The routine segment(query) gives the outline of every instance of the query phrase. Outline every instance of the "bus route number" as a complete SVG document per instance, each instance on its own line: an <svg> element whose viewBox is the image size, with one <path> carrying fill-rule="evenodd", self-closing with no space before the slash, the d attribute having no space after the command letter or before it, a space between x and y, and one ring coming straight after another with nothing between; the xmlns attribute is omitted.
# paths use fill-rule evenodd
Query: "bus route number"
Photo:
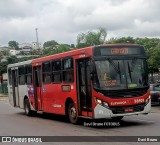
<svg viewBox="0 0 160 145"><path fill-rule="evenodd" d="M135 99L134 102L135 104L140 103L144 103L144 99Z"/></svg>

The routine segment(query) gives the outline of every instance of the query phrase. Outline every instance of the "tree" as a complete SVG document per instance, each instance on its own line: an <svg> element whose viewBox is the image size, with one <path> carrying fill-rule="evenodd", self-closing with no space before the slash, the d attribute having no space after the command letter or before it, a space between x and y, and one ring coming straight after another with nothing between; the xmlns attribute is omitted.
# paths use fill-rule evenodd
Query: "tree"
<svg viewBox="0 0 160 145"><path fill-rule="evenodd" d="M72 45L69 47L74 48L75 48L75 45L74 44L70 44Z"/></svg>
<svg viewBox="0 0 160 145"><path fill-rule="evenodd" d="M54 47L59 44L54 40L50 40L50 41L45 42L43 45L44 48L53 47Z"/></svg>
<svg viewBox="0 0 160 145"><path fill-rule="evenodd" d="M148 64L149 72L151 75L151 79L153 82L153 73L159 72L160 64L160 60L159 62L160 58L160 45L159 44L155 47L153 47L149 49L147 54L148 60L147 58Z"/></svg>
<svg viewBox="0 0 160 145"><path fill-rule="evenodd" d="M0 76L4 73L8 72L7 71L7 68L8 62L6 61L2 62L0 62Z"/></svg>
<svg viewBox="0 0 160 145"><path fill-rule="evenodd" d="M35 49L33 50L32 50L31 54L34 55L43 55L43 53L42 49Z"/></svg>
<svg viewBox="0 0 160 145"><path fill-rule="evenodd" d="M61 44L59 45L54 47L50 47L43 49L43 53L46 57L46 55L51 55L60 53L68 51L70 51L70 47L71 49L70 45L66 44Z"/></svg>
<svg viewBox="0 0 160 145"><path fill-rule="evenodd" d="M57 48L53 47L46 47L48 48L44 48L42 51L45 56L46 56L50 55L55 54L55 49Z"/></svg>
<svg viewBox="0 0 160 145"><path fill-rule="evenodd" d="M60 53L70 51L70 47L71 49L70 45L66 44L61 44L55 49L56 51L56 53Z"/></svg>
<svg viewBox="0 0 160 145"><path fill-rule="evenodd" d="M135 39L132 37L122 37L120 38L112 38L105 43L111 44L116 43L133 43L131 44L135 43Z"/></svg>
<svg viewBox="0 0 160 145"><path fill-rule="evenodd" d="M15 56L9 56L7 59L8 64L18 63L16 62L18 62L18 58Z"/></svg>
<svg viewBox="0 0 160 145"><path fill-rule="evenodd" d="M77 47L79 48L88 46L99 45L104 43L107 35L106 29L104 28L99 28L96 32L92 31L88 31L87 33L82 33L77 36Z"/></svg>
<svg viewBox="0 0 160 145"><path fill-rule="evenodd" d="M17 50L18 48L19 50L19 43L15 41L9 41L8 44L8 46Z"/></svg>

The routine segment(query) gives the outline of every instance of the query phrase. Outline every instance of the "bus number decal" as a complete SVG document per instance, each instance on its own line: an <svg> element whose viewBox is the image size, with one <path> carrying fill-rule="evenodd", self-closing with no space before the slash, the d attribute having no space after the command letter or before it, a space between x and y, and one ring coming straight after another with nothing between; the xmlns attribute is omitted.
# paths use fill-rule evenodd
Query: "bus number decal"
<svg viewBox="0 0 160 145"><path fill-rule="evenodd" d="M144 99L135 99L134 102L135 104L140 103L144 103Z"/></svg>
<svg viewBox="0 0 160 145"><path fill-rule="evenodd" d="M62 87L62 91L65 92L70 92L71 90L71 86L69 85L63 85Z"/></svg>

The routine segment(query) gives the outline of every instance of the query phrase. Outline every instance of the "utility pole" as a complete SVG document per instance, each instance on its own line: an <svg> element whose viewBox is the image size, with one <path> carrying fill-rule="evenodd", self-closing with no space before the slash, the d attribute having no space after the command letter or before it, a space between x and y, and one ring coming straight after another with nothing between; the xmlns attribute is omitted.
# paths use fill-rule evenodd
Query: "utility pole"
<svg viewBox="0 0 160 145"><path fill-rule="evenodd" d="M38 28L35 28L36 33L36 37L37 43L36 41L37 44L37 48L39 48L38 35Z"/></svg>

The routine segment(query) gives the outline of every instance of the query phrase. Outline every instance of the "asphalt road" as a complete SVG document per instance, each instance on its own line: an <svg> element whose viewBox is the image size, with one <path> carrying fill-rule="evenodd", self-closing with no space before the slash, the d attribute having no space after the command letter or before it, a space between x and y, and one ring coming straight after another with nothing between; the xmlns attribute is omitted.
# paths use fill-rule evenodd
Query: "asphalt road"
<svg viewBox="0 0 160 145"><path fill-rule="evenodd" d="M121 122L118 122L119 125L113 126L108 125L112 120L93 120L85 119L81 120L80 125L74 125L67 122L63 116L48 114L39 114L33 117L29 117L25 116L24 111L18 108L13 108L8 102L8 100L0 100L0 136L160 136L160 106L152 107L151 113L147 115L129 116L124 118ZM87 143L83 142L79 143L57 143L40 143L43 144L59 144L66 145L75 144L79 145L88 144L95 145L99 144L102 145L109 144L122 145L127 144L131 145L140 144L150 144L148 143L136 143L132 142L124 143L111 143L105 142L95 143L97 142ZM93 124L95 122L96 126L89 126L89 124ZM160 143L151 143L158 145ZM17 144L16 142L11 144ZM34 142L29 144L35 144Z"/></svg>

